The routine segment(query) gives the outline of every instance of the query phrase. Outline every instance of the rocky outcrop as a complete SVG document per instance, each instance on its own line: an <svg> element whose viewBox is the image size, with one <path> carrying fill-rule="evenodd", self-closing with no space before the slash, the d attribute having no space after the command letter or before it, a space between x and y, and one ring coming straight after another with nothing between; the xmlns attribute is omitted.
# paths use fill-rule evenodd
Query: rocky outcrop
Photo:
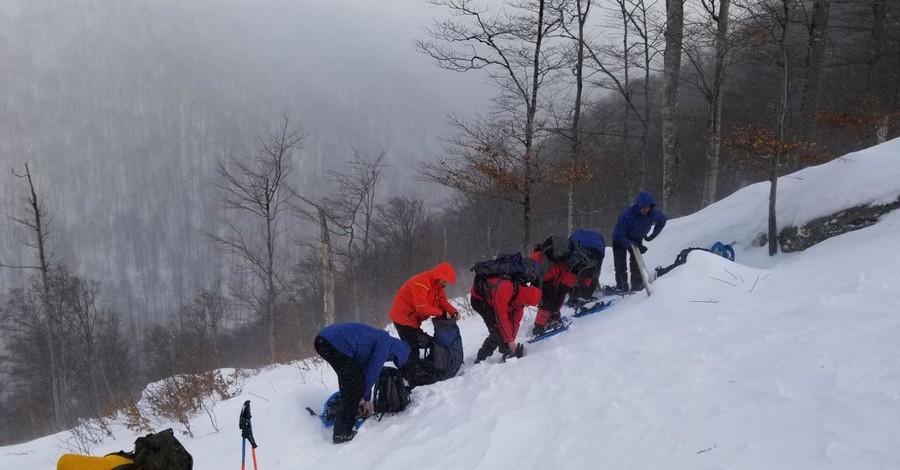
<svg viewBox="0 0 900 470"><path fill-rule="evenodd" d="M900 207L900 196L896 201L885 205L866 205L849 208L828 216L818 218L810 221L800 227L790 226L782 229L778 236L779 244L782 252L794 252L804 250L829 238L876 224L881 216Z"/></svg>

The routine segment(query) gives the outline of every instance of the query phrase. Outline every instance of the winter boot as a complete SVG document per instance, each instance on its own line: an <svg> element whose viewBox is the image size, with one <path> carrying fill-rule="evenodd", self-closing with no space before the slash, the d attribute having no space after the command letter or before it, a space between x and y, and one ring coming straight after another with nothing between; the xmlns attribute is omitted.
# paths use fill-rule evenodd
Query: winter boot
<svg viewBox="0 0 900 470"><path fill-rule="evenodd" d="M358 432L352 429L348 432L336 433L333 436L333 444L339 444L343 443L348 442L354 438L357 433Z"/></svg>
<svg viewBox="0 0 900 470"><path fill-rule="evenodd" d="M563 323L560 316L559 312L551 315L546 326L546 331L551 331L563 327Z"/></svg>
<svg viewBox="0 0 900 470"><path fill-rule="evenodd" d="M531 334L534 336L539 336L543 334L547 331L547 326L545 325L541 325L535 324Z"/></svg>

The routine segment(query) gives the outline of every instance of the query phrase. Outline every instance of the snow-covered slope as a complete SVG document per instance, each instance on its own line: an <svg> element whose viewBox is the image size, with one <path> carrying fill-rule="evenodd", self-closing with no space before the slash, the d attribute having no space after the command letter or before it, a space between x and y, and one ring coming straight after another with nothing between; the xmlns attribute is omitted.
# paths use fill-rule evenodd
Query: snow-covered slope
<svg viewBox="0 0 900 470"><path fill-rule="evenodd" d="M237 417L243 400L252 400L260 469L497 469L678 469L719 468L752 469L900 469L900 437L895 433L900 413L900 215L892 212L876 225L828 240L804 252L770 258L748 243L765 228L768 185L758 183L693 215L672 221L646 254L649 266L670 264L683 246L707 246L717 240L736 241L737 263L703 252L692 252L687 263L656 281L652 298L639 294L619 300L606 312L577 319L570 331L528 347L526 357L500 365L495 358L474 366L471 359L487 332L477 315L461 320L467 361L458 377L413 391L414 404L404 413L365 423L355 441L335 447L329 433L303 407L319 407L337 385L332 371L303 363L267 369L248 379L242 394L213 408L221 431L215 432L208 416L197 416L193 425L196 438L181 439L194 456L196 470L238 468L241 454ZM893 201L900 195L900 139L780 179L779 217L783 223L798 223L861 203ZM65 432L24 444L0 448L0 469L50 469L64 449ZM97 454L130 447L135 436L117 426L114 439L92 449ZM610 255L600 276L606 284L613 278ZM522 335L531 327L533 311L523 321Z"/></svg>

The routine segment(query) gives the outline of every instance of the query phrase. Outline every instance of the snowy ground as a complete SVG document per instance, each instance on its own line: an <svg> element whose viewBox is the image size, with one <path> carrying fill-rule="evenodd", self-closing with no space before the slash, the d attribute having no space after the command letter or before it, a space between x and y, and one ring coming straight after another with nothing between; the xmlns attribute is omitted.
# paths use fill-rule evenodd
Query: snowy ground
<svg viewBox="0 0 900 470"><path fill-rule="evenodd" d="M335 389L335 374L316 366L305 372L301 364L269 368L248 379L241 395L214 408L221 430L215 433L206 414L194 419L195 438L182 437L199 470L238 468L241 454L237 417L243 400L252 400L260 469L495 469L504 467L523 469L889 469L900 468L900 370L900 214L892 213L874 226L828 240L804 252L768 258L765 248L750 247L750 241L765 230L768 184L756 184L689 217L671 221L646 255L648 267L670 264L682 247L708 245L717 240L735 243L737 263L703 252L691 253L688 263L656 281L652 298L640 294L621 299L603 313L576 319L570 331L528 347L525 358L499 365L497 357L475 366L471 362L487 331L477 316L461 320L467 363L455 379L413 390L414 404L404 413L365 423L355 441L339 446L331 444L329 432L303 410L307 406L318 408ZM900 194L900 139L780 179L779 223L798 223L861 203L894 201ZM0 449L0 469L51 469L64 448L65 433ZM115 439L93 448L95 454L130 448L135 435L117 426ZM609 253L600 280L611 283L613 267ZM523 320L522 335L531 329L532 311Z"/></svg>

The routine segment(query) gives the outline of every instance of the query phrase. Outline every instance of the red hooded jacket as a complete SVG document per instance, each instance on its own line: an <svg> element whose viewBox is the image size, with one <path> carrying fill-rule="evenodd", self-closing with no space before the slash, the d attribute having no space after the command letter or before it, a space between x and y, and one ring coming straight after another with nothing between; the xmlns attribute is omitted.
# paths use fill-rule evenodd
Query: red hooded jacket
<svg viewBox="0 0 900 470"><path fill-rule="evenodd" d="M401 286L396 295L388 317L395 323L415 328L420 328L423 321L430 317L441 316L445 311L455 315L458 310L448 302L443 286L438 281L442 281L453 284L456 280L455 271L450 263L444 262L430 270L416 275L409 279Z"/></svg>

